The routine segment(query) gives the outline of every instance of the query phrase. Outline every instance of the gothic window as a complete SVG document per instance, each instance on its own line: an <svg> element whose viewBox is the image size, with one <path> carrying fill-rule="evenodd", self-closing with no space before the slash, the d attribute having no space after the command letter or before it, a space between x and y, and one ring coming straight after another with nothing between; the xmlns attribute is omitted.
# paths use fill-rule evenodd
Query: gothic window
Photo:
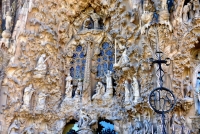
<svg viewBox="0 0 200 134"><path fill-rule="evenodd" d="M107 70L113 71L114 55L114 51L112 45L107 42L105 42L101 45L100 49L100 53L97 59L97 77L103 77Z"/></svg>
<svg viewBox="0 0 200 134"><path fill-rule="evenodd" d="M86 61L84 47L80 45L78 45L75 50L73 54L73 56L71 62L70 61L71 66L70 70L70 74L73 79L83 79L84 75L85 65Z"/></svg>

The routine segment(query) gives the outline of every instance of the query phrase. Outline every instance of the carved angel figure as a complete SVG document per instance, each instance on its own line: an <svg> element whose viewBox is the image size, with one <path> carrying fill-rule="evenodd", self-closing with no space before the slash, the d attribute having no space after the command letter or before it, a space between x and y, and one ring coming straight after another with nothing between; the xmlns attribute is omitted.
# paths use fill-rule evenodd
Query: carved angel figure
<svg viewBox="0 0 200 134"><path fill-rule="evenodd" d="M66 80L66 87L65 85L66 90L65 93L67 98L71 98L72 96L73 85L71 84L72 78L69 73L68 75L65 80Z"/></svg>
<svg viewBox="0 0 200 134"><path fill-rule="evenodd" d="M35 90L33 88L31 83L29 86L24 89L23 103L22 109L23 108L29 108L30 106L30 102L32 95Z"/></svg>
<svg viewBox="0 0 200 134"><path fill-rule="evenodd" d="M68 75L65 80L66 80L66 84L65 88L68 89L66 88L70 87L72 80L72 78L69 73Z"/></svg>
<svg viewBox="0 0 200 134"><path fill-rule="evenodd" d="M101 83L103 82L98 82L96 86L96 95L95 93L92 97L92 99L101 99L103 95L105 92L105 86Z"/></svg>

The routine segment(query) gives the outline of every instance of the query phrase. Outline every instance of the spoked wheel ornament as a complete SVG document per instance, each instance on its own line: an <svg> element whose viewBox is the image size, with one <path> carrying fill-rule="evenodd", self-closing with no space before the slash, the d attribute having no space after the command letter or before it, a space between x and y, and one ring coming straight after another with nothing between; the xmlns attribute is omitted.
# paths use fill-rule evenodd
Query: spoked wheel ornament
<svg viewBox="0 0 200 134"><path fill-rule="evenodd" d="M150 106L156 113L161 114L162 120L162 134L167 134L166 129L165 118L165 114L171 111L175 107L176 103L176 99L172 91L171 90L164 87L163 86L164 81L163 83L164 72L162 68L162 64L170 65L169 64L170 59L168 58L167 58L164 60L160 59L162 58L162 52L156 52L156 58L158 59L154 60L152 57L150 60L152 63L153 64L157 64L156 76L158 77L158 83L159 87L156 88L151 91L149 96L148 101Z"/></svg>

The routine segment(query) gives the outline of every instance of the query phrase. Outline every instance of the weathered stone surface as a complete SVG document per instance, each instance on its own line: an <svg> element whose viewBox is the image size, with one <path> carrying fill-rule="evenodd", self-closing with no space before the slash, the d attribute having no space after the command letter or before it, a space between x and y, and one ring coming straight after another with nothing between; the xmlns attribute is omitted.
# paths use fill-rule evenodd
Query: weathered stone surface
<svg viewBox="0 0 200 134"><path fill-rule="evenodd" d="M200 117L200 27L199 0L180 1L182 0L167 1L165 0L145 0L141 2L137 0L41 0L5 0L0 3L0 23L1 27L0 46L0 128L2 125L2 134L17 134L32 133L49 134L58 134L62 133L66 124L73 120L78 122L79 129L78 134L88 134L96 132L99 119L106 119L113 123L115 131L121 134L150 134L155 133L159 134L162 132L161 117L151 110L148 101L148 97L151 91L158 86L157 67L150 64L150 58L156 58L155 52L162 51L164 54L163 58L169 57L171 62L169 66L162 65L165 73L163 86L172 90L177 99L177 103L173 111L172 111L165 116L166 129L168 134L179 133L193 133L198 134L200 129L199 123Z"/></svg>

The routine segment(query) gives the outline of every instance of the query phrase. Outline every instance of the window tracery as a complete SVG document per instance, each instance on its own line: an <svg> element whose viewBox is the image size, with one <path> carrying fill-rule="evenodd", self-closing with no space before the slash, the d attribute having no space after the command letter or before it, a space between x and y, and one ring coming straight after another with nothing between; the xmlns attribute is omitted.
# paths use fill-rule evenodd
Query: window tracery
<svg viewBox="0 0 200 134"><path fill-rule="evenodd" d="M70 74L73 79L83 79L84 77L85 66L86 60L85 51L85 47L80 45L78 45L75 50L73 54L72 59L70 63L71 67L70 70Z"/></svg>
<svg viewBox="0 0 200 134"><path fill-rule="evenodd" d="M103 77L104 75L107 71L108 70L112 71L113 72L114 55L114 51L112 45L107 42L105 42L101 45L100 49L100 53L98 57L97 58L97 75L95 76L99 77Z"/></svg>

